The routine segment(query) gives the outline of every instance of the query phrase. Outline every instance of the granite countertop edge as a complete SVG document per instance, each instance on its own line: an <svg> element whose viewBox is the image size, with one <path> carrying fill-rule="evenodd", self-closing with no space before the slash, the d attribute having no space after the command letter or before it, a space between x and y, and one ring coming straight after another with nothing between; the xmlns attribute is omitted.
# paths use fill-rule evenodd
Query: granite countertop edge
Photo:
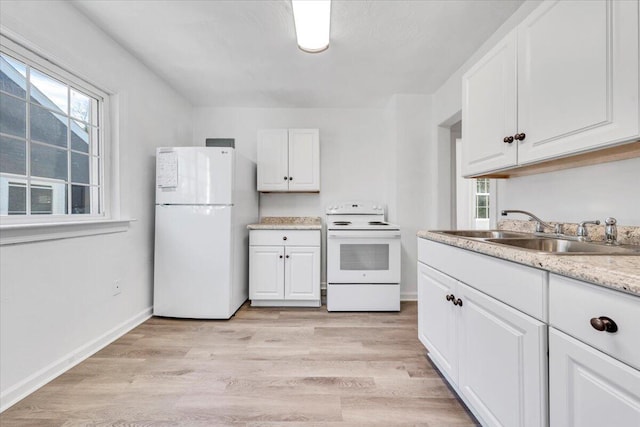
<svg viewBox="0 0 640 427"><path fill-rule="evenodd" d="M247 225L247 229L252 230L322 230L321 217L263 217L259 223L249 224Z"/></svg>
<svg viewBox="0 0 640 427"><path fill-rule="evenodd" d="M524 250L497 245L478 240L446 235L425 230L418 230L417 237L441 243L541 269L567 277L576 279L628 293L640 297L640 256L574 255L567 256L537 253Z"/></svg>

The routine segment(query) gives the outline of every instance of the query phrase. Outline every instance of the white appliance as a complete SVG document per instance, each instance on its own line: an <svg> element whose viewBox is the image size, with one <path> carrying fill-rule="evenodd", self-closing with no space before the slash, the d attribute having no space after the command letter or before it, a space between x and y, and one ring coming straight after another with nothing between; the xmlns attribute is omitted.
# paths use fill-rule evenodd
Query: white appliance
<svg viewBox="0 0 640 427"><path fill-rule="evenodd" d="M157 149L156 172L155 258L154 265L154 315L186 318L229 319L248 297L248 231L245 226L258 220L258 197L255 188L255 164L235 153L235 149L230 147L172 147Z"/></svg>
<svg viewBox="0 0 640 427"><path fill-rule="evenodd" d="M371 202L347 202L329 206L326 212L327 236L327 311L400 311L401 232L398 226L385 221L383 205Z"/></svg>

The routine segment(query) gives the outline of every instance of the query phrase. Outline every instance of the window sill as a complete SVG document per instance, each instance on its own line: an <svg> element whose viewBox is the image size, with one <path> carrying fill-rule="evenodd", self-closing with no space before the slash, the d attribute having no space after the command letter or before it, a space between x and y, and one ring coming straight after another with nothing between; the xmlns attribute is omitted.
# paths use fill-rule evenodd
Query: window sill
<svg viewBox="0 0 640 427"><path fill-rule="evenodd" d="M128 230L132 219L125 219L123 220L97 220L50 223L16 224L6 224L0 226L0 246L31 242L61 239L94 235L124 232Z"/></svg>

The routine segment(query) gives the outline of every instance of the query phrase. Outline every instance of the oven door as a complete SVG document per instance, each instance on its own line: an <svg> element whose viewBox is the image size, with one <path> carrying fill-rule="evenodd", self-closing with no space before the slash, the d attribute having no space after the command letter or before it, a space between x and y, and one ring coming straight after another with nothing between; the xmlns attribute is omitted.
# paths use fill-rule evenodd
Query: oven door
<svg viewBox="0 0 640 427"><path fill-rule="evenodd" d="M400 283L400 275L401 233L397 230L342 230L338 231L327 231L327 283Z"/></svg>

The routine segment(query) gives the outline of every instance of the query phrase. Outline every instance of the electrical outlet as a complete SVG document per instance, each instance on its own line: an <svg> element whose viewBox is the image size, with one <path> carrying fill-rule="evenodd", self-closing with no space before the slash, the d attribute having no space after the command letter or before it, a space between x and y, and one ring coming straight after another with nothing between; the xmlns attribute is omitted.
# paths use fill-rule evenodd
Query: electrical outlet
<svg viewBox="0 0 640 427"><path fill-rule="evenodd" d="M115 296L121 293L121 284L120 280L115 280L113 284L113 295Z"/></svg>

